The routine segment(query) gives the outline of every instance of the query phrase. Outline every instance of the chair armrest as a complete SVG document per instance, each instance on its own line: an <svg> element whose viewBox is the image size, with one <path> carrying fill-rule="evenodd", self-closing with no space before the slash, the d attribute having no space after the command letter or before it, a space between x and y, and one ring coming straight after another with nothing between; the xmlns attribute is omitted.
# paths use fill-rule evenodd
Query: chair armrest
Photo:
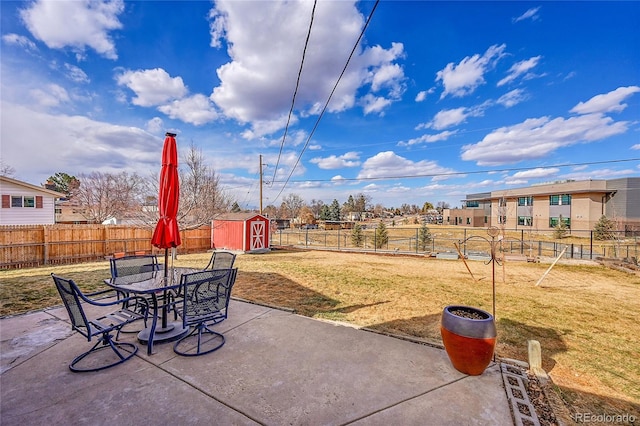
<svg viewBox="0 0 640 426"><path fill-rule="evenodd" d="M94 298L101 295L114 292L117 293L122 293L115 289L105 289L107 290L102 290L90 293L82 293L86 296L92 298Z"/></svg>
<svg viewBox="0 0 640 426"><path fill-rule="evenodd" d="M87 303L96 306L103 306L103 307L126 303L132 300L138 301L149 307L148 301L144 297L140 296L130 296L123 298L107 302L99 302L98 300L89 298L90 295L103 294L112 291L117 291L114 289L110 290L99 291L89 295L79 294L80 298Z"/></svg>

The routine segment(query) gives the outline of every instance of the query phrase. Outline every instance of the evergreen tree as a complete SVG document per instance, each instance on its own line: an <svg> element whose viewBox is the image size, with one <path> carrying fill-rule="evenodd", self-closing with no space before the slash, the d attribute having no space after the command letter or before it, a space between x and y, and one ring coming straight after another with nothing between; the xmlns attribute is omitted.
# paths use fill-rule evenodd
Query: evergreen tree
<svg viewBox="0 0 640 426"><path fill-rule="evenodd" d="M428 229L426 221L424 221L421 226L419 230L418 237L418 244L419 250L423 251L427 251L432 240L432 236L429 229Z"/></svg>
<svg viewBox="0 0 640 426"><path fill-rule="evenodd" d="M564 220L562 216L560 216L559 219L558 223L554 228L554 233L553 231L554 238L559 239L561 239L565 237L568 233L568 227Z"/></svg>
<svg viewBox="0 0 640 426"><path fill-rule="evenodd" d="M351 239L353 246L358 247L362 247L364 241L364 237L361 225L358 223L356 223L352 231Z"/></svg>
<svg viewBox="0 0 640 426"><path fill-rule="evenodd" d="M381 248L386 245L387 245L388 241L388 233L385 224L381 221L378 225L376 229L375 236L375 247L377 248Z"/></svg>
<svg viewBox="0 0 640 426"><path fill-rule="evenodd" d="M615 239L615 235L616 225L614 221L609 219L603 214L594 227L594 238L597 240L611 240Z"/></svg>
<svg viewBox="0 0 640 426"><path fill-rule="evenodd" d="M331 215L330 212L330 206L325 204L321 206L319 215L319 219L325 221L330 220Z"/></svg>
<svg viewBox="0 0 640 426"><path fill-rule="evenodd" d="M334 199L329 208L329 216L330 216L328 220L335 221L340 221L341 219L341 210L340 205L337 199Z"/></svg>

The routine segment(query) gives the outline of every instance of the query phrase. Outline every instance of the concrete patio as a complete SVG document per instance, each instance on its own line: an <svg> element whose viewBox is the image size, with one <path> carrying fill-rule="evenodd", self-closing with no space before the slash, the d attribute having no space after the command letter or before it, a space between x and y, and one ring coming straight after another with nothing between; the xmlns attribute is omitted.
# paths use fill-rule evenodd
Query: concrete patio
<svg viewBox="0 0 640 426"><path fill-rule="evenodd" d="M227 320L215 327L226 336L226 344L218 351L199 357L180 357L173 352L171 343L157 344L153 356L146 355L146 346L140 343L136 357L121 365L95 373L72 373L67 367L74 357L90 348L91 343L70 328L66 311L61 307L1 319L0 424L5 425L103 425L172 424L235 425L254 424L277 425L336 425L351 424L374 425L501 425L514 424L499 365L494 363L480 376L467 376L455 370L442 349L346 326L312 319L278 309L232 300ZM135 334L121 334L121 340L136 341Z"/></svg>

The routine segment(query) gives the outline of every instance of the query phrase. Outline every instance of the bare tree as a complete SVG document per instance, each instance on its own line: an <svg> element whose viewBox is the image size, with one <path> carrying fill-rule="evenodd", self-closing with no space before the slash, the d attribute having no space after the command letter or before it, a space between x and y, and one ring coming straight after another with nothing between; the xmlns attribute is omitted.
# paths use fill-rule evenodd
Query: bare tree
<svg viewBox="0 0 640 426"><path fill-rule="evenodd" d="M213 219L220 214L229 211L232 201L222 188L218 177L213 169L206 165L202 151L191 144L190 148L184 157L180 171L180 203L178 213L178 221L181 229L193 229L210 224Z"/></svg>
<svg viewBox="0 0 640 426"><path fill-rule="evenodd" d="M289 215L289 217L293 219L299 216L301 208L304 206L304 201L299 195L295 194L290 194L284 197L282 205L285 207Z"/></svg>
<svg viewBox="0 0 640 426"><path fill-rule="evenodd" d="M141 204L141 191L143 187L143 179L135 173L131 174L124 172L116 174L94 172L80 175L80 183L77 189L72 194L72 202L78 206L83 216L90 221L100 223L111 217L121 217L125 214L139 212Z"/></svg>
<svg viewBox="0 0 640 426"><path fill-rule="evenodd" d="M16 171L15 168L5 163L1 160L0 161L0 176L10 177L15 175Z"/></svg>

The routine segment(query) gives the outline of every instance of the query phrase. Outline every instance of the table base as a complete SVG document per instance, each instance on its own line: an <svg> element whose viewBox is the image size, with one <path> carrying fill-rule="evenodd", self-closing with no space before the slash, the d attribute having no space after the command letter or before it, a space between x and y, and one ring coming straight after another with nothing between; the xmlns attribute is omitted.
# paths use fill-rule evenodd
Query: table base
<svg viewBox="0 0 640 426"><path fill-rule="evenodd" d="M182 321L177 321L168 323L166 329L162 329L161 327L156 328L153 338L153 343L160 342L171 341L176 340L184 335L189 332L189 327L184 327ZM145 343L149 341L150 329L149 327L144 329L139 332L137 337L140 342Z"/></svg>

